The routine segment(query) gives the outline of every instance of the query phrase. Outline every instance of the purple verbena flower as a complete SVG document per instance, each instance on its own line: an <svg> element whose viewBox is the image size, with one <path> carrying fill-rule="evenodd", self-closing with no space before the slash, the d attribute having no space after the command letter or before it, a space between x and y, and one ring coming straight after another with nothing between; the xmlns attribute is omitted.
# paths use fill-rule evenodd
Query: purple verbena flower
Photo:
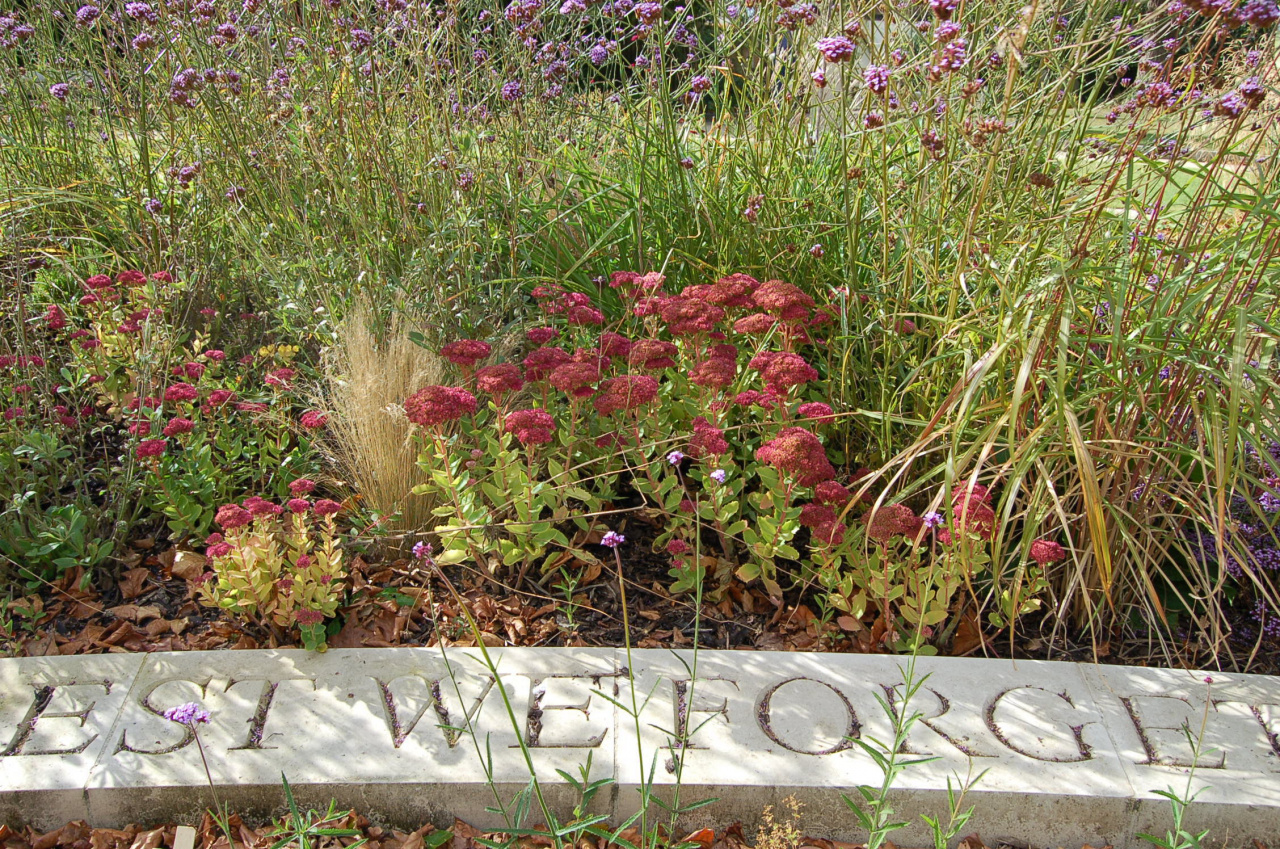
<svg viewBox="0 0 1280 849"><path fill-rule="evenodd" d="M889 81L890 71L887 66L877 65L868 65L863 72L863 78L869 90L877 94L881 94L887 89Z"/></svg>
<svg viewBox="0 0 1280 849"><path fill-rule="evenodd" d="M855 50L853 43L846 36L835 36L818 39L815 46L827 61L837 63L846 61L854 56Z"/></svg>
<svg viewBox="0 0 1280 849"><path fill-rule="evenodd" d="M200 724L208 723L210 719L210 712L201 708L196 702L189 702L164 710L163 717L168 720L191 727Z"/></svg>
<svg viewBox="0 0 1280 849"><path fill-rule="evenodd" d="M601 545L613 549L615 549L626 541L625 535L612 531L605 533L600 542Z"/></svg>

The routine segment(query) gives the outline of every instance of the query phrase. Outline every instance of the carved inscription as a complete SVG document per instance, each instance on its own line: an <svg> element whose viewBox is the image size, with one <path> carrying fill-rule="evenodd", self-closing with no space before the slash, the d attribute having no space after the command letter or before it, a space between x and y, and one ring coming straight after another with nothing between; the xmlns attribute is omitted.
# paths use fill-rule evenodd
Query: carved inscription
<svg viewBox="0 0 1280 849"><path fill-rule="evenodd" d="M1167 695L1125 696L1120 699L1133 725L1145 753L1145 759L1138 764L1221 769L1226 767L1226 754L1222 753L1194 758L1191 744L1187 737L1188 732L1195 736L1193 723L1198 724L1198 719L1192 719L1193 707L1186 697Z"/></svg>
<svg viewBox="0 0 1280 849"><path fill-rule="evenodd" d="M278 691L282 686L289 690L315 691L315 680L310 678L285 677L278 680L256 677L229 680L218 693L212 676L199 681L180 679L168 679L155 682L147 688L139 699L139 703L145 712L166 725L158 731L161 739L149 747L138 741L130 742L127 727L122 733L115 751L146 755L165 755L185 748L195 741L195 732L190 727L164 718L164 711L193 698L189 695L194 689L195 700L203 703L215 696L228 694L235 690L252 692L254 686L258 688L255 711L246 721L248 727L240 743L227 747L227 752L275 749L276 745L264 745L268 720ZM166 687L164 698L158 697L156 692Z"/></svg>
<svg viewBox="0 0 1280 849"><path fill-rule="evenodd" d="M439 729L448 747L454 749L475 720L496 682L492 676L485 676L479 685L479 691L459 715L450 713L445 696L445 688L453 689L455 685L451 679L429 678L423 675L408 675L385 681L374 678L382 698L382 705L394 748L400 748L413 732L428 710L432 711ZM408 711L402 711L395 690L406 691L398 698L418 707L407 721Z"/></svg>
<svg viewBox="0 0 1280 849"><path fill-rule="evenodd" d="M602 722L598 710L593 723L592 706L592 690L600 687L601 676L581 676L566 675L531 678L531 694L526 720L525 744L532 748L595 748L600 746L608 734L608 726ZM554 701L566 698L576 699L572 702Z"/></svg>
<svg viewBox="0 0 1280 849"><path fill-rule="evenodd" d="M757 711L757 720L761 729L772 742L792 752L808 755L826 755L843 751L853 746L852 740L859 736L860 723L851 703L845 694L830 684L801 676L786 679L767 688L761 697ZM796 691L807 689L804 685L817 685L835 695L837 702L844 714L843 732L833 744L822 748L806 749L787 741L788 732L784 731L781 717L775 715L775 698L787 701L778 695L785 691L794 699L787 704L793 718L803 718L806 714L806 704L812 709L814 704L803 701L795 701ZM830 698L824 700L820 709L830 709Z"/></svg>
<svg viewBox="0 0 1280 849"><path fill-rule="evenodd" d="M987 726L998 741L1008 749L1025 757L1044 762L1067 763L1087 761L1093 757L1091 748L1083 740L1083 729L1088 721L1072 724L1072 720L1056 716L1054 700L1060 700L1075 714L1077 708L1067 692L1055 693L1040 687L1023 686L1006 689L997 694L987 705L984 717Z"/></svg>
<svg viewBox="0 0 1280 849"><path fill-rule="evenodd" d="M924 686L917 695L917 702L912 705L913 710L922 711L917 723L931 731L966 757L997 757L997 754L956 730L947 730L944 726L959 718L954 714L943 721L951 712L952 704L950 699L934 688ZM900 754L931 756L935 752L924 749L914 742L917 735L910 735L900 750ZM886 701L894 710L898 710L898 698L896 688L890 685L882 685ZM927 694L933 696L938 707L937 711L931 713L920 706L918 699L927 699Z"/></svg>
<svg viewBox="0 0 1280 849"><path fill-rule="evenodd" d="M693 739L699 729L711 721L721 721L727 725L731 723L729 715L729 697L722 698L717 702L702 702L702 689L711 682L723 682L737 692L741 692L737 681L722 677L714 676L707 678L699 678L695 681L688 678L677 678L672 680L674 716L675 744L687 749L704 749L708 747L698 745ZM697 715L705 715L701 720Z"/></svg>
<svg viewBox="0 0 1280 849"><path fill-rule="evenodd" d="M337 781L383 781L410 774L443 781L481 781L486 771L518 778L526 768L522 747L547 777L594 757L593 772L630 784L634 760L644 759L645 776L661 781L774 781L779 786L860 782L876 767L857 739L893 740L884 707L916 717L898 753L941 762L918 771L987 770L992 787L1021 789L1025 775L1036 775L1035 792L1084 794L1167 785L1160 770L1212 769L1219 785L1243 781L1240 804L1280 803L1280 687L1271 679L1226 680L1205 689L1168 671L1072 674L1059 667L1010 668L982 660L958 673L943 664L921 662L930 674L904 707L898 666L883 659L831 660L749 652L685 664L651 652L638 655L634 720L630 676L616 657L543 655L524 666L507 656L499 672L451 657L452 672L435 658L416 655L348 655L339 649L332 657L285 655L240 665L235 658L193 663L167 659L137 683L95 677L53 678L46 667L0 678L0 792L37 786L41 775L98 775L103 782L187 783L200 767L196 739L219 774L255 782L321 762ZM193 701L212 714L209 724L193 729L164 717L166 710ZM1199 750L1186 736L1204 740Z"/></svg>
<svg viewBox="0 0 1280 849"><path fill-rule="evenodd" d="M88 735L82 730L96 705L96 700L83 704L83 699L93 695L109 695L112 686L110 681L103 680L68 684L34 686L31 704L8 745L0 753L0 757L80 754L99 737L96 732Z"/></svg>

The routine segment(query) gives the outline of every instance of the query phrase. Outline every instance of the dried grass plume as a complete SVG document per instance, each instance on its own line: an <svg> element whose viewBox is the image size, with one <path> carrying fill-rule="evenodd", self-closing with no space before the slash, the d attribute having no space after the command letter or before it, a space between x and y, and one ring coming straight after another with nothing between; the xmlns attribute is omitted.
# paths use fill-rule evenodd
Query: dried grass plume
<svg viewBox="0 0 1280 849"><path fill-rule="evenodd" d="M435 505L428 497L412 494L413 487L426 481L426 475L416 464L417 448L409 437L410 425L400 404L421 386L443 382L447 364L435 353L412 342L398 316L384 324L380 333L374 309L364 301L357 303L342 325L336 345L327 352L324 364L330 408L334 412L327 435L341 472L356 486L366 506L387 518L380 527L391 532L419 532L431 527L431 510Z"/></svg>

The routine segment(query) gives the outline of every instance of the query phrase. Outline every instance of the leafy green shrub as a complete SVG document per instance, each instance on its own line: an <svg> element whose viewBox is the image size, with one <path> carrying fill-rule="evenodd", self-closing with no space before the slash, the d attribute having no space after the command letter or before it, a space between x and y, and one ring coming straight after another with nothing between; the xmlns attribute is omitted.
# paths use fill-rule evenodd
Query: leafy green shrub
<svg viewBox="0 0 1280 849"><path fill-rule="evenodd" d="M427 385L403 402L407 418L419 428L428 482L416 488L439 503L440 564L470 561L498 570L536 565L544 575L571 557L591 564L597 558L584 549L605 510L628 491L661 520L654 550L670 556L673 591L699 591L710 578L709 594L717 599L732 578L759 583L780 605L784 572L796 586L823 584L826 604L857 619L881 616L898 648L918 649L905 634L931 636L954 613L956 591L992 574L988 542L997 525L987 488L975 483L956 493L951 517L921 517L904 504L877 504L868 480L853 492L841 484L819 433L833 431L840 415L818 398L830 397L824 379L799 351L815 352L842 304L818 305L794 285L737 274L668 294L661 274L616 273L611 281L632 314L625 323L604 330L604 315L583 295L545 286L534 290L548 323L527 332L532 348L520 363L483 364L493 348L478 339L447 344L439 353L459 368L463 386ZM1032 552L1042 566L1063 559L1061 546L1042 539ZM1005 622L1033 608L1043 584L1032 581Z"/></svg>
<svg viewBox="0 0 1280 849"><path fill-rule="evenodd" d="M341 505L324 498L313 503L303 497L314 489L315 483L305 478L290 483L294 494L283 506L255 496L245 500L243 506L229 504L219 507L216 519L223 531L206 539L211 566L197 586L202 603L220 608L244 619L269 624L282 631L297 628L306 649L324 651L326 640L325 621L333 617L344 596L346 576L334 518Z"/></svg>

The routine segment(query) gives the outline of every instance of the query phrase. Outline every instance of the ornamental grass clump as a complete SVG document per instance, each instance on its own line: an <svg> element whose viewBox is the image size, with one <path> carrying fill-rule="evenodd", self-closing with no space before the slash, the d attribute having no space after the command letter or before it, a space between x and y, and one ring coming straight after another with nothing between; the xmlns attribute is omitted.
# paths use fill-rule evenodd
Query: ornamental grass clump
<svg viewBox="0 0 1280 849"><path fill-rule="evenodd" d="M282 505L254 496L239 503L219 506L215 520L222 530L206 539L210 570L198 581L197 594L203 603L282 633L296 630L308 651L326 649L326 625L344 599L346 574L334 517L342 506L327 498L312 502L305 497L314 490L314 482L301 478L291 484L295 496Z"/></svg>
<svg viewBox="0 0 1280 849"><path fill-rule="evenodd" d="M401 320L388 321L379 333L374 309L367 298L358 302L341 325L335 341L322 360L326 384L322 402L333 411L323 441L336 458L339 472L359 491L363 503L383 531L408 538L430 524L431 509L436 505L428 498L411 495L411 490L425 481L423 473L414 462L418 452L409 437L410 424L399 408L402 401L419 386L441 382L447 364L440 356L413 342ZM477 375L483 386L497 376Z"/></svg>

